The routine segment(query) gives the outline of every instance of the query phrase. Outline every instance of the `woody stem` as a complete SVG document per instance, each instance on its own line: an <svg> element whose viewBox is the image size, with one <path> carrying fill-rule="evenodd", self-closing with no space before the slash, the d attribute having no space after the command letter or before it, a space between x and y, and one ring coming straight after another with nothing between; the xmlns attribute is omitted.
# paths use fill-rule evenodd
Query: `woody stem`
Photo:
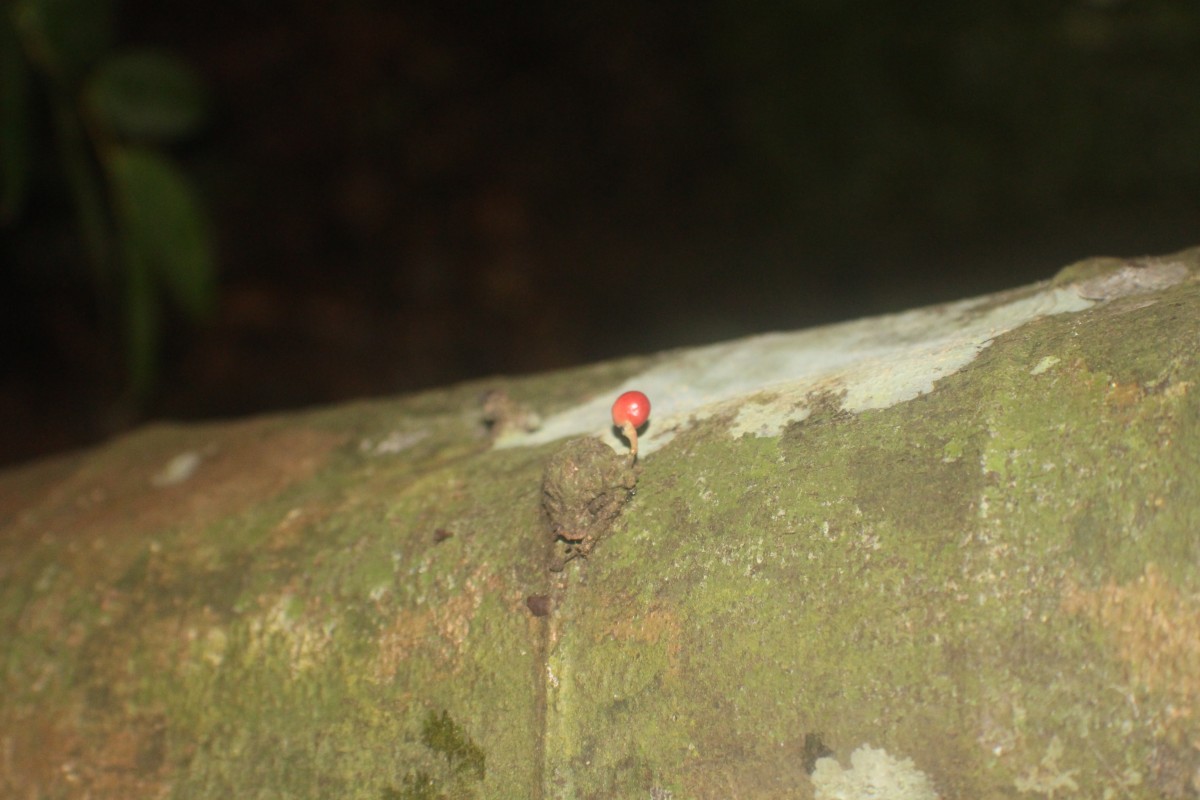
<svg viewBox="0 0 1200 800"><path fill-rule="evenodd" d="M623 435L630 441L630 455L636 460L638 449L638 437L636 428L631 422L627 421L622 424L621 428Z"/></svg>

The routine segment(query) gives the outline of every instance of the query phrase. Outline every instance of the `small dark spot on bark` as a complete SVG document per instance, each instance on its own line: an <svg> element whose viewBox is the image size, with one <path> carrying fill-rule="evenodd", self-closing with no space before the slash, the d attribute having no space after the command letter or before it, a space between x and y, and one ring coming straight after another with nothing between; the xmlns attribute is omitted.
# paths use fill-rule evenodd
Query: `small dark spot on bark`
<svg viewBox="0 0 1200 800"><path fill-rule="evenodd" d="M819 733L806 733L804 737L803 756L803 765L806 773L810 775L815 771L816 761L821 758L834 756L834 752L824 744Z"/></svg>
<svg viewBox="0 0 1200 800"><path fill-rule="evenodd" d="M531 614L536 617L544 617L549 615L552 609L552 602L550 596L542 594L537 595L531 595L526 598L526 605Z"/></svg>

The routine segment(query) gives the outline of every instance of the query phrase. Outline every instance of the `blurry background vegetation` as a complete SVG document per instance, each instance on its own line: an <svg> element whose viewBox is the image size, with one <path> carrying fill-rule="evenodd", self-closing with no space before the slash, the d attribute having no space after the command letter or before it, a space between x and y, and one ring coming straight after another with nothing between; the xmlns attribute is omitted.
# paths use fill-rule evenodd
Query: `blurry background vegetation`
<svg viewBox="0 0 1200 800"><path fill-rule="evenodd" d="M151 415L198 419L397 392L483 375L535 370L934 303L1036 280L1078 257L1166 252L1200 243L1200 8L1193 0L1061 0L904 3L898 0L504 3L278 0L165 4L144 0L4 0L0 36L0 464L96 439Z"/></svg>
<svg viewBox="0 0 1200 800"><path fill-rule="evenodd" d="M170 293L181 312L202 319L213 303L213 258L203 214L187 180L156 147L188 137L197 130L204 116L201 83L186 64L164 51L115 49L111 0L18 0L0 21L0 163L3 167L0 219L16 228L30 195L43 188L42 181L58 183L72 206L80 247L67 255L69 280L90 276L100 337L123 357L126 391L124 404L135 411L155 384L159 353L160 293Z"/></svg>

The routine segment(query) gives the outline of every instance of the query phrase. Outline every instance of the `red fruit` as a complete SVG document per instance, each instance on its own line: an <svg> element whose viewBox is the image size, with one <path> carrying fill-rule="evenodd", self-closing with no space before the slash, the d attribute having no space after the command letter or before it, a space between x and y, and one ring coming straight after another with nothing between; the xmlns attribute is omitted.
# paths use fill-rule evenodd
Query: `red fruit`
<svg viewBox="0 0 1200 800"><path fill-rule="evenodd" d="M650 403L648 397L640 391L627 391L618 397L612 408L612 416L614 424L621 429L622 433L630 441L630 452L632 459L636 459L638 446L637 438L637 429L646 423L650 413Z"/></svg>
<svg viewBox="0 0 1200 800"><path fill-rule="evenodd" d="M641 427L646 421L650 413L650 402L647 396L639 391L627 391L619 396L612 407L612 416L614 424L619 427L623 427L627 422L635 428Z"/></svg>

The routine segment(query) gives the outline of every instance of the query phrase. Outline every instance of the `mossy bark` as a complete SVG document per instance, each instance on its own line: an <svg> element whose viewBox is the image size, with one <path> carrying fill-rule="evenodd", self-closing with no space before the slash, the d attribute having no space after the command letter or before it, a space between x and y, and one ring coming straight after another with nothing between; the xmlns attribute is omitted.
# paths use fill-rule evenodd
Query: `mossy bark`
<svg viewBox="0 0 1200 800"><path fill-rule="evenodd" d="M1200 791L1200 250L1146 262L1089 261L1052 282L962 304L808 333L805 346L834 348L874 326L929 367L928 387L896 396L879 388L912 379L912 368L841 357L796 378L728 392L715 385L717 373L753 372L753 364L777 358L785 340L752 340L735 354L749 366L731 371L729 350L684 351L521 380L495 380L381 402L205 426L154 426L85 452L0 474L0 795L49 798L730 798L818 797L816 761L870 747L903 759L945 798L1193 798ZM604 407L619 389L674 376L644 438L635 493L586 557L560 564L563 548L543 509L545 468L581 408ZM523 429L498 443L489 435L481 405L491 389L545 418L546 440ZM923 325L965 329L1022 308L967 356L922 336ZM602 416L593 429L616 447Z"/></svg>

